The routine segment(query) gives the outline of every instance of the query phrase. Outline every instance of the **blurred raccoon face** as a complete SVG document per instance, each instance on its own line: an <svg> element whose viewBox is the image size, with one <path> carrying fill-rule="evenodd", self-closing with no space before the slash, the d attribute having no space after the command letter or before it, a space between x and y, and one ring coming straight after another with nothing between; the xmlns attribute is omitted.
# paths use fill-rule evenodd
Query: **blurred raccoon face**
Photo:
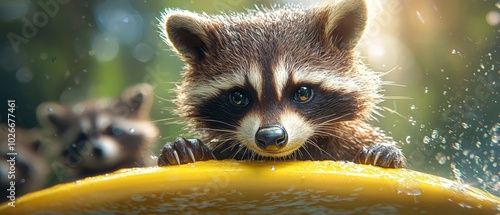
<svg viewBox="0 0 500 215"><path fill-rule="evenodd" d="M134 121L116 117L112 117L104 115L93 118L87 117L79 117L79 126L75 133L71 137L67 136L68 146L63 153L70 166L82 165L83 168L98 169L105 168L114 166L136 153L139 149L141 145L145 140L145 136L140 129L141 125Z"/></svg>
<svg viewBox="0 0 500 215"><path fill-rule="evenodd" d="M158 134L158 130L153 122L149 121L149 113L152 107L154 94L151 86L147 84L138 84L125 90L121 96L115 99L91 99L69 106L50 102L41 104L38 108L37 113L40 123L57 134L64 150L62 155L69 167L75 168L79 167L97 170L107 168L125 166L132 166L144 158L144 154L155 141Z"/></svg>

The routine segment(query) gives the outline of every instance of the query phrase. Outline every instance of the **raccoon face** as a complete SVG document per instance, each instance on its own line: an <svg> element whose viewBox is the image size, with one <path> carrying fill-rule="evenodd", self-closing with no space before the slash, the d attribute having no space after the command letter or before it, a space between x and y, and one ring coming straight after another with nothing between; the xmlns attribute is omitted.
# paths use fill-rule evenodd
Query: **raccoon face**
<svg viewBox="0 0 500 215"><path fill-rule="evenodd" d="M190 121L192 126L198 129L205 141L220 142L230 142L230 148L238 147L263 157L285 157L310 144L317 148L316 139L335 137L337 122L368 119L380 101L379 89L380 81L378 76L358 63L354 49L362 34L367 18L365 1L359 0L345 0L321 7L306 9L286 8L273 11L249 11L248 14L228 16L224 15L212 16L197 14L185 11L168 11L164 14L162 26L166 40L187 64L183 77L182 85L177 88L178 98L174 101L178 106L176 113Z"/></svg>
<svg viewBox="0 0 500 215"><path fill-rule="evenodd" d="M148 137L152 131L155 136L155 130L149 122L138 122L119 115L109 114L113 110L109 109L107 113L105 112L84 114L78 116L78 126L73 134L69 133L65 136L66 142L66 146L62 154L65 158L67 163L70 167L75 167L79 165L83 168L92 169L110 168L137 158L137 153L144 151L144 145L148 145L151 141L152 136ZM95 111L90 109L88 112Z"/></svg>
<svg viewBox="0 0 500 215"><path fill-rule="evenodd" d="M83 168L89 170L95 170L128 166L140 166L145 165L142 161L145 150L149 149L158 134L158 129L148 120L153 98L153 94L151 86L144 84L128 88L120 98L113 100L105 99L89 100L70 106L66 106L53 103L46 103L39 106L38 111L39 121L47 127L52 128L60 138L63 148L62 156L69 167L76 168Z"/></svg>

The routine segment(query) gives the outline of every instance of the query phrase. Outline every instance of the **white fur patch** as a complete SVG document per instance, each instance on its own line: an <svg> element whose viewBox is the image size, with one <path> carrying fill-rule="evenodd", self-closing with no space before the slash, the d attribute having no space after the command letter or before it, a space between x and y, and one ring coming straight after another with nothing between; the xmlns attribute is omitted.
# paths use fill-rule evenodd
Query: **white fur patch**
<svg viewBox="0 0 500 215"><path fill-rule="evenodd" d="M207 99L219 96L219 94L222 90L226 90L230 89L234 87L244 87L245 83L245 75L239 72L228 72L218 76L213 80L202 80L198 82L189 84L186 90L188 92L195 98L205 101L201 99Z"/></svg>
<svg viewBox="0 0 500 215"><path fill-rule="evenodd" d="M288 142L286 146L278 151L271 153L263 150L256 145L255 140L255 135L261 125L260 117L255 113L249 113L246 117L242 119L239 127L238 128L237 138L240 143L261 156L272 157L283 157L291 154L303 146L308 138L312 136L314 132L313 128L302 116L292 111L286 110L278 117L281 124L285 129L288 135Z"/></svg>
<svg viewBox="0 0 500 215"><path fill-rule="evenodd" d="M111 126L112 120L111 116L105 114L99 114L97 118L96 116L96 125L100 130L107 128L110 124Z"/></svg>
<svg viewBox="0 0 500 215"><path fill-rule="evenodd" d="M87 142L89 149L82 152L83 160L83 166L93 167L97 167L99 168L111 166L115 164L123 158L123 154L120 148L120 144L113 139L106 136L101 136L97 139L92 140ZM97 157L93 153L93 148L97 147L103 152L102 157Z"/></svg>
<svg viewBox="0 0 500 215"><path fill-rule="evenodd" d="M262 72L258 65L256 63L252 63L249 68L247 72L247 76L250 83L255 90L256 90L258 99L261 100L263 92L262 93L263 87L263 83Z"/></svg>
<svg viewBox="0 0 500 215"><path fill-rule="evenodd" d="M334 91L341 91L346 93L357 92L361 90L358 83L355 82L352 78L346 77L341 77L336 75L334 71L324 71L304 68L293 72L292 76L295 83L299 83L304 82L308 83L317 84L326 89Z"/></svg>
<svg viewBox="0 0 500 215"><path fill-rule="evenodd" d="M237 131L238 131L236 135L239 142L243 145L255 151L256 151L258 147L256 146L255 139L255 135L260 126L261 122L261 119L257 113L250 112L241 120L237 129Z"/></svg>
<svg viewBox="0 0 500 215"><path fill-rule="evenodd" d="M283 153L282 157L285 156L292 153L292 152L297 150L304 145L307 139L314 135L314 127L308 123L306 119L305 119L300 115L294 112L289 110L285 110L280 116L280 122L285 129L288 135L288 143L285 148L282 149Z"/></svg>
<svg viewBox="0 0 500 215"><path fill-rule="evenodd" d="M282 60L281 60L275 65L277 66L273 69L274 75L275 85L275 89L277 93L278 99L278 101L281 101L282 96L282 92L288 81L290 74Z"/></svg>
<svg viewBox="0 0 500 215"><path fill-rule="evenodd" d="M80 128L83 132L87 132L91 130L93 126L89 118L85 117L82 117L79 123L80 123Z"/></svg>
<svg viewBox="0 0 500 215"><path fill-rule="evenodd" d="M217 76L210 80L201 80L194 83L185 83L186 89L183 91L189 92L192 96L193 99L196 99L195 103L202 103L208 99L216 97L220 95L221 91L230 89L236 87L240 87L244 89L247 77L249 82L256 91L257 93L258 99L260 99L263 93L262 91L263 87L263 81L262 74L261 70L256 63L252 63L247 67L243 67L239 70L228 72L222 74Z"/></svg>

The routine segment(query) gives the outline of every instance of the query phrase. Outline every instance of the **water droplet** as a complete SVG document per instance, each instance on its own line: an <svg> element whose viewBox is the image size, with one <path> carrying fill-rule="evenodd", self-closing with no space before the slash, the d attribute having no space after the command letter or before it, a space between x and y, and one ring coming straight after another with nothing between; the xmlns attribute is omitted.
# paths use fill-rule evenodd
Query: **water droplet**
<svg viewBox="0 0 500 215"><path fill-rule="evenodd" d="M409 108L412 110L415 110L416 109L415 105L413 105Z"/></svg>
<svg viewBox="0 0 500 215"><path fill-rule="evenodd" d="M464 129L466 129L470 127L470 125L466 124L468 123L462 122L461 124Z"/></svg>
<svg viewBox="0 0 500 215"><path fill-rule="evenodd" d="M407 136L405 140L407 144L410 144L411 140L411 136Z"/></svg>
<svg viewBox="0 0 500 215"><path fill-rule="evenodd" d="M427 136L426 135L423 139L423 141L425 144L429 144L431 139Z"/></svg>
<svg viewBox="0 0 500 215"><path fill-rule="evenodd" d="M401 179L398 182L397 186L396 184L396 190L398 193L399 194L405 194L411 196L420 196L422 193L419 182L414 180L408 179Z"/></svg>
<svg viewBox="0 0 500 215"><path fill-rule="evenodd" d="M410 116L408 120L413 126L416 125L416 120L412 119L414 118Z"/></svg>
<svg viewBox="0 0 500 215"><path fill-rule="evenodd" d="M274 171L275 170L275 166L273 166L275 165L271 166L271 171Z"/></svg>
<svg viewBox="0 0 500 215"><path fill-rule="evenodd" d="M441 142L442 144L446 144L447 140L446 142L446 138L443 137L443 138Z"/></svg>
<svg viewBox="0 0 500 215"><path fill-rule="evenodd" d="M457 52L454 48L452 51L452 54L457 54Z"/></svg>
<svg viewBox="0 0 500 215"><path fill-rule="evenodd" d="M426 93L427 95L428 91L428 87L425 87L425 89L424 93Z"/></svg>
<svg viewBox="0 0 500 215"><path fill-rule="evenodd" d="M47 110L49 112L53 112L53 109L50 107L48 107Z"/></svg>
<svg viewBox="0 0 500 215"><path fill-rule="evenodd" d="M446 95L447 93L447 91L443 91L443 95Z"/></svg>
<svg viewBox="0 0 500 215"><path fill-rule="evenodd" d="M491 141L494 143L499 143L499 136L495 134L494 133L491 137Z"/></svg>
<svg viewBox="0 0 500 215"><path fill-rule="evenodd" d="M87 71L87 69L83 69L83 72L86 73Z"/></svg>
<svg viewBox="0 0 500 215"><path fill-rule="evenodd" d="M460 150L461 149L461 145L457 142L455 142L452 144L452 148L456 150Z"/></svg>
<svg viewBox="0 0 500 215"><path fill-rule="evenodd" d="M136 131L132 128L131 128L128 130L130 134L132 134Z"/></svg>
<svg viewBox="0 0 500 215"><path fill-rule="evenodd" d="M458 204L460 207L469 209L474 208L472 206L465 203L458 203Z"/></svg>
<svg viewBox="0 0 500 215"><path fill-rule="evenodd" d="M438 137L438 131L437 130L433 130L431 136L434 140L435 139Z"/></svg>
<svg viewBox="0 0 500 215"><path fill-rule="evenodd" d="M141 195L134 195L130 198L134 201L137 202L143 202L147 200L146 197L145 197Z"/></svg>
<svg viewBox="0 0 500 215"><path fill-rule="evenodd" d="M460 170L456 167L454 163L452 163L454 162L450 163L450 166L454 175L455 179L461 184L463 184L462 174Z"/></svg>
<svg viewBox="0 0 500 215"><path fill-rule="evenodd" d="M435 157L439 164L444 165L442 164L446 164L447 160L446 154L445 156L444 154L440 152L438 153L437 153Z"/></svg>
<svg viewBox="0 0 500 215"><path fill-rule="evenodd" d="M480 67L481 69L485 69L485 67L483 63L480 63Z"/></svg>

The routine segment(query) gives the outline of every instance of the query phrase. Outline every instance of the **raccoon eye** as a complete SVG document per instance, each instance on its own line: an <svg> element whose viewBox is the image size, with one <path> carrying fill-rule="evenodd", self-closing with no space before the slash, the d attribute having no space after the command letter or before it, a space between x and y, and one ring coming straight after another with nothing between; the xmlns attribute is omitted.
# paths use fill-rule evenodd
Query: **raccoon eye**
<svg viewBox="0 0 500 215"><path fill-rule="evenodd" d="M109 125L106 129L106 133L114 136L119 136L123 133L125 133L122 131L124 130L119 127L113 124Z"/></svg>
<svg viewBox="0 0 500 215"><path fill-rule="evenodd" d="M309 87L301 86L303 87L299 87L294 94L294 96L293 97L296 102L303 103L310 101L312 99L314 92L313 94L313 89Z"/></svg>
<svg viewBox="0 0 500 215"><path fill-rule="evenodd" d="M245 93L244 93L240 91L235 91L231 93L230 92L229 99L231 103L232 104L236 106L246 106L249 102L249 100Z"/></svg>

